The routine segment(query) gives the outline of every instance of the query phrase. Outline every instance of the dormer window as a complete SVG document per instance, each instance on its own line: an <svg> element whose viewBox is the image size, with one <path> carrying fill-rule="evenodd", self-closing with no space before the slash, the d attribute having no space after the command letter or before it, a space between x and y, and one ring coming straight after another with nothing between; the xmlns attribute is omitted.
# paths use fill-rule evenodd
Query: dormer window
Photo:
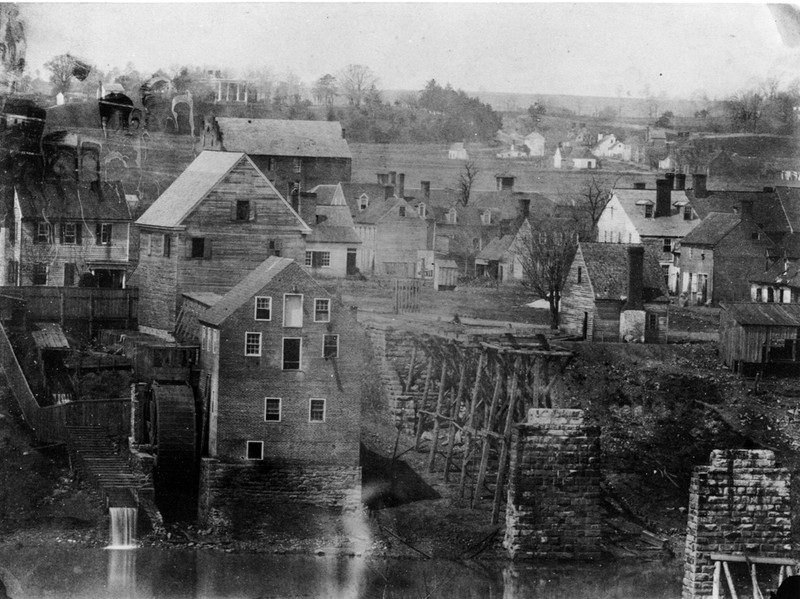
<svg viewBox="0 0 800 599"><path fill-rule="evenodd" d="M446 221L450 224L456 224L457 222L457 212L455 208L452 208L447 212L446 217Z"/></svg>
<svg viewBox="0 0 800 599"><path fill-rule="evenodd" d="M369 197L364 192L359 198L359 210L362 211L368 208L369 204Z"/></svg>
<svg viewBox="0 0 800 599"><path fill-rule="evenodd" d="M688 206L684 206L683 211L683 216L684 220L688 220L686 221L692 220L692 210L691 206L686 205Z"/></svg>
<svg viewBox="0 0 800 599"><path fill-rule="evenodd" d="M646 204L645 207L645 218L652 218L653 216L653 205L651 204Z"/></svg>
<svg viewBox="0 0 800 599"><path fill-rule="evenodd" d="M426 218L427 214L426 210L426 206L424 203L420 203L417 208L418 213L421 218Z"/></svg>
<svg viewBox="0 0 800 599"><path fill-rule="evenodd" d="M491 225L492 219L492 215L490 210L485 210L482 214L481 216L481 220L483 225Z"/></svg>
<svg viewBox="0 0 800 599"><path fill-rule="evenodd" d="M400 217L405 217L406 215L406 209L404 206L400 206L398 212Z"/></svg>

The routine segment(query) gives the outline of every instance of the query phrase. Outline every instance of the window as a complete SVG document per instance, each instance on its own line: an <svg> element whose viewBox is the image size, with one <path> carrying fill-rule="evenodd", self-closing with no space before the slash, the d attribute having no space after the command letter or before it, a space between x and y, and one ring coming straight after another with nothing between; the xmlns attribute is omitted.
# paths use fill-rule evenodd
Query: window
<svg viewBox="0 0 800 599"><path fill-rule="evenodd" d="M296 173L301 173L302 169L302 160L299 158L294 158L293 161L293 172Z"/></svg>
<svg viewBox="0 0 800 599"><path fill-rule="evenodd" d="M246 456L248 460L263 460L263 441L247 441L247 454Z"/></svg>
<svg viewBox="0 0 800 599"><path fill-rule="evenodd" d="M61 228L61 240L62 244L74 244L78 243L78 235L77 230L78 228L75 223L62 223Z"/></svg>
<svg viewBox="0 0 800 599"><path fill-rule="evenodd" d="M406 215L406 210L404 206L400 206L399 209L399 216L401 217L405 217Z"/></svg>
<svg viewBox="0 0 800 599"><path fill-rule="evenodd" d="M646 205L645 206L645 218L652 218L653 214L653 206L649 204L648 204Z"/></svg>
<svg viewBox="0 0 800 599"><path fill-rule="evenodd" d="M427 213L426 210L426 206L424 203L420 203L417 208L419 216L422 218L426 218Z"/></svg>
<svg viewBox="0 0 800 599"><path fill-rule="evenodd" d="M33 285L47 285L48 266L44 263L37 263L33 265L32 282Z"/></svg>
<svg viewBox="0 0 800 599"><path fill-rule="evenodd" d="M111 243L112 237L112 223L97 223L96 226L95 238L96 240L96 245L107 245Z"/></svg>
<svg viewBox="0 0 800 599"><path fill-rule="evenodd" d="M266 321L271 321L271 297L260 296L255 298L255 320Z"/></svg>
<svg viewBox="0 0 800 599"><path fill-rule="evenodd" d="M483 212L481 216L482 224L487 225L491 225L492 219L491 211L487 210Z"/></svg>
<svg viewBox="0 0 800 599"><path fill-rule="evenodd" d="M306 251L305 256L305 265L314 268L330 268L330 251Z"/></svg>
<svg viewBox="0 0 800 599"><path fill-rule="evenodd" d="M688 206L684 206L683 211L683 216L684 220L692 220L692 210L691 206L686 205Z"/></svg>
<svg viewBox="0 0 800 599"><path fill-rule="evenodd" d="M366 194L362 194L359 199L359 210L363 211L364 210L369 206L369 198Z"/></svg>
<svg viewBox="0 0 800 599"><path fill-rule="evenodd" d="M309 422L324 422L326 415L326 399L311 398L309 406Z"/></svg>
<svg viewBox="0 0 800 599"><path fill-rule="evenodd" d="M168 233L163 236L163 257L170 257L171 253L171 237Z"/></svg>
<svg viewBox="0 0 800 599"><path fill-rule="evenodd" d="M303 312L302 308L303 300L303 296L299 294L286 294L284 297L283 327L303 327Z"/></svg>
<svg viewBox="0 0 800 599"><path fill-rule="evenodd" d="M577 281L578 283L582 283L582 267L579 266L577 270Z"/></svg>
<svg viewBox="0 0 800 599"><path fill-rule="evenodd" d="M760 238L760 233L757 231L755 231L751 233L751 239L754 240L759 240Z"/></svg>
<svg viewBox="0 0 800 599"><path fill-rule="evenodd" d="M283 347L282 366L283 370L300 370L301 364L301 350L302 342L301 338L283 338Z"/></svg>
<svg viewBox="0 0 800 599"><path fill-rule="evenodd" d="M250 201L246 200L237 200L235 206L235 220L240 221L246 221L250 220Z"/></svg>
<svg viewBox="0 0 800 599"><path fill-rule="evenodd" d="M647 328L650 330L658 330L658 319L657 314L647 314Z"/></svg>
<svg viewBox="0 0 800 599"><path fill-rule="evenodd" d="M269 253L273 256L280 257L281 255L281 245L280 240L270 240L268 244Z"/></svg>
<svg viewBox="0 0 800 599"><path fill-rule="evenodd" d="M212 342L212 354L218 354L219 350L219 344L220 334L219 330L214 329L210 329L211 336ZM260 348L260 343L259 346Z"/></svg>
<svg viewBox="0 0 800 599"><path fill-rule="evenodd" d="M75 285L76 265L75 263L64 263L64 287L70 287Z"/></svg>
<svg viewBox="0 0 800 599"><path fill-rule="evenodd" d="M762 288L757 288L755 294L755 301L758 302L762 302L763 300L762 292Z"/></svg>
<svg viewBox="0 0 800 599"><path fill-rule="evenodd" d="M667 238L663 239L662 247L662 251L666 253L668 253L672 251L672 243L671 239Z"/></svg>
<svg viewBox="0 0 800 599"><path fill-rule="evenodd" d="M245 356L261 356L261 332L245 332Z"/></svg>
<svg viewBox="0 0 800 599"><path fill-rule="evenodd" d="M446 219L447 223L452 224L457 224L457 212L455 208L451 208L448 212L446 216Z"/></svg>
<svg viewBox="0 0 800 599"><path fill-rule="evenodd" d="M211 252L211 241L203 237L191 238L190 258L205 259L210 258Z"/></svg>
<svg viewBox="0 0 800 599"><path fill-rule="evenodd" d="M332 358L338 358L338 335L332 334L324 334L323 337L323 358L327 359Z"/></svg>
<svg viewBox="0 0 800 599"><path fill-rule="evenodd" d="M38 222L37 225L37 229L35 241L37 243L50 243L51 239L51 225L45 222Z"/></svg>
<svg viewBox="0 0 800 599"><path fill-rule="evenodd" d="M265 399L265 414L264 419L268 422L281 422L281 398L271 398L269 397Z"/></svg>
<svg viewBox="0 0 800 599"><path fill-rule="evenodd" d="M314 322L330 322L330 299L315 299L315 303Z"/></svg>
<svg viewBox="0 0 800 599"><path fill-rule="evenodd" d="M148 233L142 233L141 243L144 249L143 253L149 256L152 254L152 245L151 241L152 235Z"/></svg>

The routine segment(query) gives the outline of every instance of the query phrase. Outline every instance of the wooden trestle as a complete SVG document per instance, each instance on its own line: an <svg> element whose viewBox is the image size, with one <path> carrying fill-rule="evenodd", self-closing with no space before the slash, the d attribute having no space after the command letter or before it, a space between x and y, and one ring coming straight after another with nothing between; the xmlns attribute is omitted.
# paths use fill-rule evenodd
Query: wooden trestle
<svg viewBox="0 0 800 599"><path fill-rule="evenodd" d="M560 378L573 353L565 349L552 347L543 336L527 339L507 335L488 338L478 337L463 341L426 334L416 337L404 386L407 393L422 377L424 381L422 396L416 404L415 450L420 451L424 431L432 425L432 435L427 464L429 472L434 472L439 451L439 435L447 428L447 448L442 472L446 482L450 481L451 471L459 473L458 494L463 497L467 488L467 479L471 477L471 506L475 509L481 498L481 491L487 479L492 448L500 451L492 507L492 522L497 524L508 463L511 435L514 424L525 421L529 409L563 407L553 393L554 385ZM460 465L454 462L454 449L459 431L461 435L462 454ZM469 468L479 453L480 459L477 475ZM434 409L429 408L434 391L436 396Z"/></svg>

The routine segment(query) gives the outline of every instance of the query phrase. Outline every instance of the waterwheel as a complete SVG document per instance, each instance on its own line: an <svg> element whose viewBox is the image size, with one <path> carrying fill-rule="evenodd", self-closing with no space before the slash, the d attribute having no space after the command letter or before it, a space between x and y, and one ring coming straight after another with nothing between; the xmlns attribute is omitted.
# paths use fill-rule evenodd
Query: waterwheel
<svg viewBox="0 0 800 599"><path fill-rule="evenodd" d="M196 425L194 396L191 387L185 384L161 384L154 382L150 390L147 406L146 424L149 441L156 449L156 462L160 471L164 473L173 472L178 473L192 471L196 457Z"/></svg>

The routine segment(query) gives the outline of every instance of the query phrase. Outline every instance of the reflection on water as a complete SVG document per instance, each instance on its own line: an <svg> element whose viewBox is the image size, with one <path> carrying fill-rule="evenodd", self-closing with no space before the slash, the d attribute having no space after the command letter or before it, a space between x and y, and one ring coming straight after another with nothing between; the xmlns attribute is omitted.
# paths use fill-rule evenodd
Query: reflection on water
<svg viewBox="0 0 800 599"><path fill-rule="evenodd" d="M428 597L432 599L559 599L677 599L680 595L681 570L679 565L665 567L660 564L590 564L528 565L430 560L288 556L260 554L231 554L202 550L168 550L145 548L134 550L104 550L58 547L39 550L29 549L0 551L0 573L12 598L118 599L307 598L376 599Z"/></svg>

